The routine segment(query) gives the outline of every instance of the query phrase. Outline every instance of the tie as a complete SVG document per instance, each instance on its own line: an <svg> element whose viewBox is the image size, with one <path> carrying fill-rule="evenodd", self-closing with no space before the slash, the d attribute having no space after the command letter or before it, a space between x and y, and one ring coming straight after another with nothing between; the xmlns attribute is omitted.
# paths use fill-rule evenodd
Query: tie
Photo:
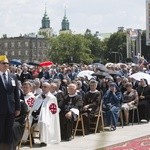
<svg viewBox="0 0 150 150"><path fill-rule="evenodd" d="M4 74L3 72L3 77L5 86L7 89L8 82L6 76L5 72Z"/></svg>

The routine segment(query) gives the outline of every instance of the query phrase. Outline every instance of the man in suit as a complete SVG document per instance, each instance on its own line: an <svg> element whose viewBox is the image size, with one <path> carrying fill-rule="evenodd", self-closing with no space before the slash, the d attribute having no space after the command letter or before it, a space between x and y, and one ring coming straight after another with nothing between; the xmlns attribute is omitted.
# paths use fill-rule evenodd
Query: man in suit
<svg viewBox="0 0 150 150"><path fill-rule="evenodd" d="M0 55L0 149L3 150L11 150L11 146L13 138L13 127L15 116L18 116L20 113L20 107L19 92L17 78L16 76L8 72L9 64L7 57L4 55Z"/></svg>

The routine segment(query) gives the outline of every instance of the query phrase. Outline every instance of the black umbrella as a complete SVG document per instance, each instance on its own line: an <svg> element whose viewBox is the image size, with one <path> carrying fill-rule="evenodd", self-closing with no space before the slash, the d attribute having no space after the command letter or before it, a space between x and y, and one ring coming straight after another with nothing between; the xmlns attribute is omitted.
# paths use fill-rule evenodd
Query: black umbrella
<svg viewBox="0 0 150 150"><path fill-rule="evenodd" d="M107 72L109 70L104 66L100 66L96 68L96 69L100 71Z"/></svg>
<svg viewBox="0 0 150 150"><path fill-rule="evenodd" d="M107 72L103 72L99 71L94 73L93 72L92 76L95 76L101 79L110 77L110 76Z"/></svg>
<svg viewBox="0 0 150 150"><path fill-rule="evenodd" d="M39 63L31 62L26 63L29 65L35 66L39 66Z"/></svg>
<svg viewBox="0 0 150 150"><path fill-rule="evenodd" d="M17 59L13 59L9 61L10 64L15 65L22 65L21 60Z"/></svg>
<svg viewBox="0 0 150 150"><path fill-rule="evenodd" d="M118 71L110 70L106 71L112 76L121 76L121 73Z"/></svg>

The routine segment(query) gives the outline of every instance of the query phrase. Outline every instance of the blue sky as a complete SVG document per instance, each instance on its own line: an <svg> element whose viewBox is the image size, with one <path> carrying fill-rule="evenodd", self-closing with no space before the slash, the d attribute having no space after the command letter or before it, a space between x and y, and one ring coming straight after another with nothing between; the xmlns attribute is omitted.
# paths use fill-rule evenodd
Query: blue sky
<svg viewBox="0 0 150 150"><path fill-rule="evenodd" d="M44 14L45 8L45 4L46 2L47 12L51 22L51 26L57 34L61 27L62 18L63 20L65 5L67 9L67 17L70 23L70 29L75 33L84 33L87 28L93 32L98 31L101 33L116 32L118 27L122 26L126 28L142 29L146 29L146 0L5 0L1 1L0 10L0 38L3 34L7 34L9 36L19 36L21 32L22 35L27 34L32 32L37 33L41 25L41 20Z"/></svg>

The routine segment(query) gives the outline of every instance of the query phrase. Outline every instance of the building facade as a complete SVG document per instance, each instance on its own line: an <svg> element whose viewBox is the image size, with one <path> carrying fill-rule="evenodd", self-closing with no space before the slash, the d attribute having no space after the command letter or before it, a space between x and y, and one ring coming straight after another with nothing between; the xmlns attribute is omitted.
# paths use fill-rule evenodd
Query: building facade
<svg viewBox="0 0 150 150"><path fill-rule="evenodd" d="M6 35L1 38L0 39L0 54L7 55L8 59L10 60L15 59L19 59L23 62L39 62L43 61L47 59L48 45L47 41L43 36L31 34L29 35L22 36L16 37L9 37L9 39Z"/></svg>
<svg viewBox="0 0 150 150"><path fill-rule="evenodd" d="M126 35L127 47L127 58L133 58L135 56L141 56L141 40L142 30L140 29L136 29L132 30L132 28L128 28L126 31Z"/></svg>
<svg viewBox="0 0 150 150"><path fill-rule="evenodd" d="M149 46L150 46L150 0L146 0L146 45Z"/></svg>

